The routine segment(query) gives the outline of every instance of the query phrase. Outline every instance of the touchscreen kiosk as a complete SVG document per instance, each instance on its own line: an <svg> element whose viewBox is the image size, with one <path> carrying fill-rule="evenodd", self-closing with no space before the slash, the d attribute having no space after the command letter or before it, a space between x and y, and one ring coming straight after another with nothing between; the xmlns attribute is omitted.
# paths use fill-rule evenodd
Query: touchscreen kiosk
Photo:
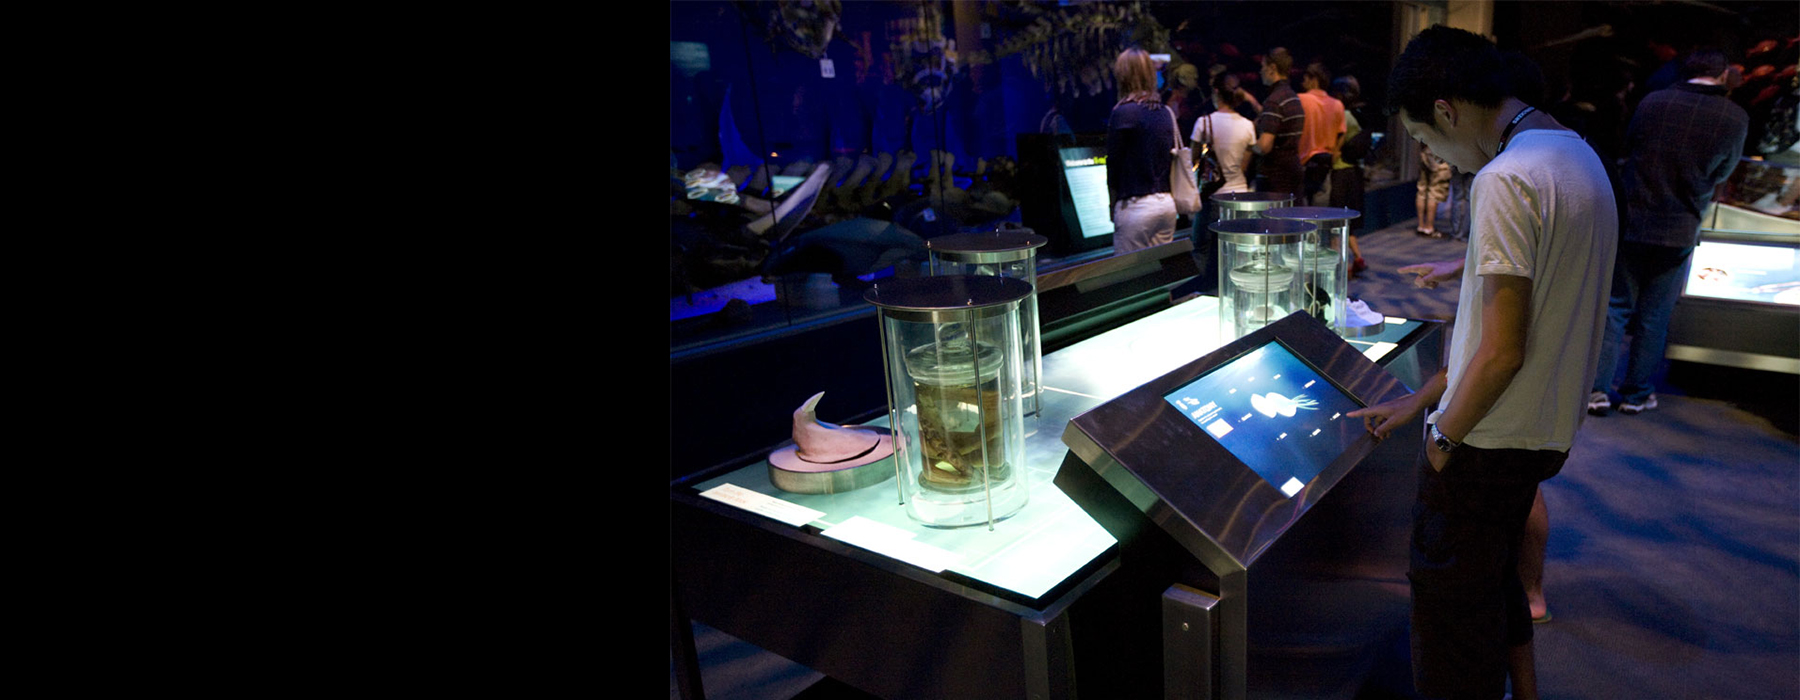
<svg viewBox="0 0 1800 700"><path fill-rule="evenodd" d="M1290 498L1316 478L1339 455L1350 449L1364 431L1361 421L1344 416L1363 405L1330 382L1278 340L1271 340L1165 395L1164 399L1271 485Z"/></svg>
<svg viewBox="0 0 1800 700"><path fill-rule="evenodd" d="M1407 393L1405 386L1317 320L1296 312L1073 419L1063 433L1063 442L1141 512L1152 517L1201 560L1228 568L1244 568L1375 446L1361 421L1345 414ZM1172 520L1164 516L1170 509L1182 517Z"/></svg>
<svg viewBox="0 0 1800 700"><path fill-rule="evenodd" d="M1328 627L1348 612L1323 601L1360 601L1364 590L1353 578L1363 562L1355 550L1362 538L1375 538L1382 523L1361 521L1336 498L1320 511L1335 541L1323 549L1355 564L1326 560L1294 561L1296 551L1311 552L1318 529L1295 526L1339 483L1367 484L1347 479L1376 448L1362 421L1346 414L1408 393L1401 382L1316 319L1298 311L1072 419L1062 435L1070 450L1054 482L1120 542L1123 557L1140 563L1133 577L1117 584L1139 598L1162 593L1161 639L1154 641L1126 636L1139 654L1161 643L1165 689L1188 685L1184 674L1216 678L1218 697L1244 697L1252 675L1267 681L1298 662L1265 655L1252 664L1252 649L1293 648L1295 639L1339 639ZM1197 626L1214 631L1197 642L1180 632ZM1330 675L1324 665L1294 672L1313 678ZM1269 601L1278 609L1252 612L1251 599ZM1292 531L1301 547L1273 547ZM1294 572L1327 572L1321 584ZM1131 626L1153 627L1158 621L1139 618ZM1255 564L1270 551L1265 568Z"/></svg>

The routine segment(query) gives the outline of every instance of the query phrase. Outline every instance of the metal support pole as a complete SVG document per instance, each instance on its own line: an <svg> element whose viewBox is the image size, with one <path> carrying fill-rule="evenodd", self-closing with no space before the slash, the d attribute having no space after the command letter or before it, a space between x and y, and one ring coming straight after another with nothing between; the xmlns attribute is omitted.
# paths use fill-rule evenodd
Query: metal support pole
<svg viewBox="0 0 1800 700"><path fill-rule="evenodd" d="M1067 615L1060 615L1047 621L1021 617L1021 637L1025 667L1026 697L1032 700L1054 700L1076 698L1076 689L1072 643Z"/></svg>
<svg viewBox="0 0 1800 700"><path fill-rule="evenodd" d="M1164 700L1212 700L1219 687L1217 675L1220 669L1216 661L1218 628L1217 623L1219 597L1175 583L1163 592L1162 599L1162 623L1164 686Z"/></svg>
<svg viewBox="0 0 1800 700"><path fill-rule="evenodd" d="M1247 572L1242 570L1220 574L1220 598L1218 622L1219 627L1220 691L1219 697L1225 700L1242 700L1247 697Z"/></svg>

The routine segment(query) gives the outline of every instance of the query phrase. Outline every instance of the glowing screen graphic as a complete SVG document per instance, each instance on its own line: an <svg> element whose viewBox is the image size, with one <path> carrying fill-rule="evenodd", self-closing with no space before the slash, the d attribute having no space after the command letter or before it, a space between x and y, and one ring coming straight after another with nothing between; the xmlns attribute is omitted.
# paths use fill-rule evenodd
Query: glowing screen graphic
<svg viewBox="0 0 1800 700"><path fill-rule="evenodd" d="M1106 158L1102 149L1081 147L1059 149L1063 162L1064 172L1083 238L1091 238L1114 233L1110 210L1110 197L1107 185Z"/></svg>
<svg viewBox="0 0 1800 700"><path fill-rule="evenodd" d="M1345 418L1344 413L1363 407L1278 342L1272 342L1233 360L1165 396L1165 400L1268 482L1291 498L1352 444L1365 435L1361 420Z"/></svg>

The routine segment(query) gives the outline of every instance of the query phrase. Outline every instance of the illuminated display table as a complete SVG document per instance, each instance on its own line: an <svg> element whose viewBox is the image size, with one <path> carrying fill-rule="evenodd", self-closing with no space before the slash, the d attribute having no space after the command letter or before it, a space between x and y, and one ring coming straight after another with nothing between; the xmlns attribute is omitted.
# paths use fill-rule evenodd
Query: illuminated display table
<svg viewBox="0 0 1800 700"><path fill-rule="evenodd" d="M1800 222L1719 204L1714 206L1722 224L1757 230L1702 229L1700 242L1693 252L1679 301L1669 324L1666 356L1672 359L1800 375Z"/></svg>
<svg viewBox="0 0 1800 700"><path fill-rule="evenodd" d="M1800 220L1793 217L1794 178L1800 175L1800 166L1745 156L1702 221L1699 241L1690 258L1682 292L1668 328L1666 356L1670 359L1800 375Z"/></svg>
<svg viewBox="0 0 1800 700"><path fill-rule="evenodd" d="M676 624L695 619L881 697L1072 697L1080 663L1083 687L1107 674L1089 670L1083 657L1104 658L1107 632L1071 634L1085 597L1121 568L1114 539L1055 486L1053 479L1068 451L1061 438L1070 419L1220 347L1216 300L1204 296L1045 356L1041 416L1025 439L1031 501L1018 515L997 524L941 531L913 524L898 505L894 480L843 494L803 495L781 492L769 484L766 461L694 475L671 485L672 612ZM1386 333L1352 342L1415 387L1421 346L1432 356L1422 364L1435 369L1435 344L1419 342L1436 334L1437 325L1393 319ZM725 484L824 513L800 528L699 495ZM890 553L872 551L829 536L848 530L895 535ZM916 565L920 551L945 566L941 573Z"/></svg>

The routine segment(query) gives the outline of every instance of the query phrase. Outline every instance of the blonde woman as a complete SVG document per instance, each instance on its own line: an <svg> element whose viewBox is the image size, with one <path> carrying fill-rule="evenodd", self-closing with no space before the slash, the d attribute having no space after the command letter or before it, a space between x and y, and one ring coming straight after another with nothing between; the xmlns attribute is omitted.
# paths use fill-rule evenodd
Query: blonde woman
<svg viewBox="0 0 1800 700"><path fill-rule="evenodd" d="M1170 165L1178 136L1172 111L1159 101L1156 91L1154 67L1147 53L1139 49L1127 49L1115 60L1114 71L1119 99L1111 114L1106 142L1108 186L1114 230L1114 254L1118 255L1172 242L1177 214L1169 189Z"/></svg>

